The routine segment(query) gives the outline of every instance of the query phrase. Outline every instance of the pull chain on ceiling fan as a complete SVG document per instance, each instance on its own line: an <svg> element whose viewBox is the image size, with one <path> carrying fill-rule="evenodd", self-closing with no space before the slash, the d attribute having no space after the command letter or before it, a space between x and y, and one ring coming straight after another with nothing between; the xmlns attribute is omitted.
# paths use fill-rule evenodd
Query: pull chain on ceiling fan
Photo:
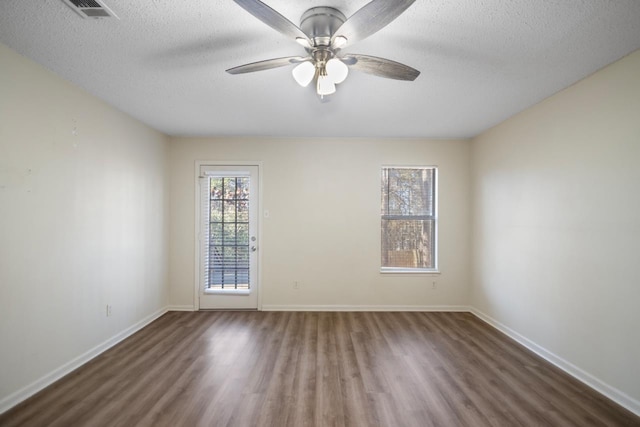
<svg viewBox="0 0 640 427"><path fill-rule="evenodd" d="M282 15L259 0L233 0L238 4L261 21L294 40L305 48L308 56L295 56L265 60L243 65L226 70L229 74L243 74L296 64L292 71L293 77L301 86L305 87L315 80L317 94L322 97L336 92L336 84L340 84L348 77L349 67L354 69L381 77L399 80L414 81L421 72L411 67L388 59L359 54L342 53L342 49L373 34L389 24L413 4L416 0L373 0L360 9L348 19L337 9L330 7L315 7L308 10L302 15L300 28Z"/></svg>

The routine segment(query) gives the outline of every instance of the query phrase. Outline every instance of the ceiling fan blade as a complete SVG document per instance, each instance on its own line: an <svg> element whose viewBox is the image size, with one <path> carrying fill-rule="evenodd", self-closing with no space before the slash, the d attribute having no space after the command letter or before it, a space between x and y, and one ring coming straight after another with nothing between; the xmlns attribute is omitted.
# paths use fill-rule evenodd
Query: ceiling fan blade
<svg viewBox="0 0 640 427"><path fill-rule="evenodd" d="M266 70L303 62L312 58L307 57L292 56L294 57L287 57L265 60L247 64L228 69L226 72L232 74L242 74Z"/></svg>
<svg viewBox="0 0 640 427"><path fill-rule="evenodd" d="M342 60L353 69L381 77L399 80L412 81L419 77L420 71L408 66L388 59L359 54L347 54Z"/></svg>
<svg viewBox="0 0 640 427"><path fill-rule="evenodd" d="M239 5L261 21L266 24L285 35L293 39L302 38L311 44L311 42L306 34L301 29L275 10L258 0L233 0Z"/></svg>
<svg viewBox="0 0 640 427"><path fill-rule="evenodd" d="M363 39L375 33L390 23L406 10L410 6L416 1L414 0L373 0L357 11L342 24L335 33L332 38L332 45L337 36L341 36L347 38L347 43L351 44L355 42Z"/></svg>

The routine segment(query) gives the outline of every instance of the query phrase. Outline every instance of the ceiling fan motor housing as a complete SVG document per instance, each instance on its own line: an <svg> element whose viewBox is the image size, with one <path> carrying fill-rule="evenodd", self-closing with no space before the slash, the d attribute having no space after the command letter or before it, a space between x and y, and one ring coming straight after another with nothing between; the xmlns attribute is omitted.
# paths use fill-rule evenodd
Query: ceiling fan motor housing
<svg viewBox="0 0 640 427"><path fill-rule="evenodd" d="M331 43L331 38L341 25L346 21L346 17L337 9L330 7L315 7L309 9L302 15L300 29L313 41L314 47L328 47Z"/></svg>

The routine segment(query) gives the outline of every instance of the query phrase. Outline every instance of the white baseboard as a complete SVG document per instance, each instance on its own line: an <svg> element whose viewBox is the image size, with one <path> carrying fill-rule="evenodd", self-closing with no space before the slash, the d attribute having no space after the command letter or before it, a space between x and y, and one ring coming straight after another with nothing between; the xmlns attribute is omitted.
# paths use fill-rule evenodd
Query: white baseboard
<svg viewBox="0 0 640 427"><path fill-rule="evenodd" d="M167 312L167 308L162 308L131 326L75 358L23 388L0 400L0 415L14 406L25 400L81 366L102 353L138 331Z"/></svg>
<svg viewBox="0 0 640 427"><path fill-rule="evenodd" d="M195 309L193 305L170 305L167 307L167 311L195 311Z"/></svg>
<svg viewBox="0 0 640 427"><path fill-rule="evenodd" d="M637 400L597 378L525 337L512 329L473 307L470 308L471 313L491 326L508 336L546 360L580 381L595 390L637 415L640 416L640 401Z"/></svg>
<svg viewBox="0 0 640 427"><path fill-rule="evenodd" d="M361 312L365 311L380 312L398 312L402 311L407 312L470 312L469 306L451 306L447 305L437 306L397 305L262 305L261 310L264 311L324 311L339 312L356 311Z"/></svg>

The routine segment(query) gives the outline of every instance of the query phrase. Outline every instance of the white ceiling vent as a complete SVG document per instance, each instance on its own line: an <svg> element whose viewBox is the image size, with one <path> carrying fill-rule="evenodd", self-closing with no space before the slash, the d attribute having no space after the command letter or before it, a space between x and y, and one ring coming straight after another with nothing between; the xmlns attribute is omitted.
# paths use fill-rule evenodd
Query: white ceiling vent
<svg viewBox="0 0 640 427"><path fill-rule="evenodd" d="M96 0L61 0L66 4L81 16L81 17L86 18L98 19L105 18L114 18L119 19L116 14L100 1Z"/></svg>

